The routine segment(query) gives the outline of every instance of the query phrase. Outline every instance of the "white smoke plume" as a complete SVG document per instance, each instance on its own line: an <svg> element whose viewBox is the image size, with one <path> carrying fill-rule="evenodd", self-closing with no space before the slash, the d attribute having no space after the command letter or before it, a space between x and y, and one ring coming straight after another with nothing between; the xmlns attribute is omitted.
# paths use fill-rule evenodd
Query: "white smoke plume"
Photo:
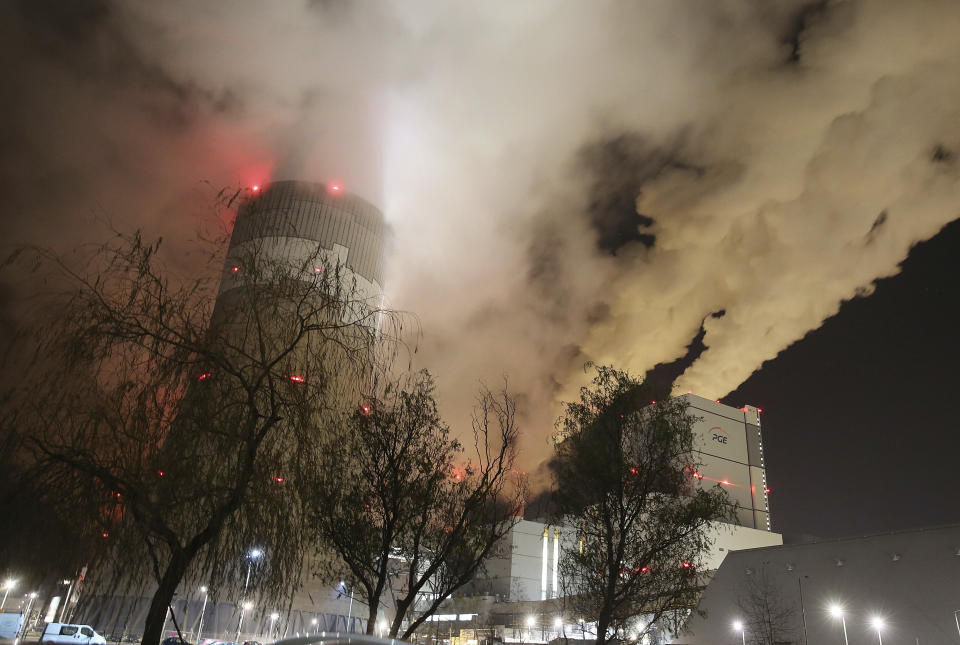
<svg viewBox="0 0 960 645"><path fill-rule="evenodd" d="M603 2L250 2L216 3L87 0L75 3L7 2L0 20L6 60L17 60L0 113L8 126L0 152L4 239L68 245L85 238L86 212L102 212L121 225L177 239L188 235L213 186L260 183L276 178L335 179L384 208L397 238L388 285L392 305L419 314L425 334L418 362L438 374L443 406L457 424L465 419L479 378L494 385L505 374L527 408L526 461L532 465L545 453L558 401L583 382L585 361L609 362L639 373L679 357L703 324L707 348L682 375L677 387L718 398L836 311L843 300L869 293L873 279L895 273L910 247L958 216L960 133L960 3L866 0L770 3L758 0Z"/></svg>

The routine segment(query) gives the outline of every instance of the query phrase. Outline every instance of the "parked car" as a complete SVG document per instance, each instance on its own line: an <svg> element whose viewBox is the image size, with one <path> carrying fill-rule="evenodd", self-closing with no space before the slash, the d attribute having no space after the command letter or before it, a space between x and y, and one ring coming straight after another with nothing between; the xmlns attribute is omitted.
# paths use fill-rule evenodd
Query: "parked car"
<svg viewBox="0 0 960 645"><path fill-rule="evenodd" d="M193 645L185 640L177 636L171 636L161 641L161 645Z"/></svg>
<svg viewBox="0 0 960 645"><path fill-rule="evenodd" d="M408 642L399 639L385 638L355 633L330 633L313 634L306 636L289 638L276 641L271 645L407 645Z"/></svg>
<svg viewBox="0 0 960 645"><path fill-rule="evenodd" d="M63 645L107 645L104 637L96 632L88 625L60 623L53 622L46 625L39 641L41 643L51 643Z"/></svg>

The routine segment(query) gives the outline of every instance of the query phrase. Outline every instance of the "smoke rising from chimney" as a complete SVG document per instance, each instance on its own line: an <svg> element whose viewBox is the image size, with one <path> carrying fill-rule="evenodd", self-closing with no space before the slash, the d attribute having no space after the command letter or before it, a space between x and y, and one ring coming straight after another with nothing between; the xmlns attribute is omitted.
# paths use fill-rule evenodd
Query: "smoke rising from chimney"
<svg viewBox="0 0 960 645"><path fill-rule="evenodd" d="M703 325L705 349L677 380L678 388L718 398L835 312L843 300L868 294L875 279L896 273L909 248L958 216L960 129L960 5L950 1L723 2L499 2L267 3L87 2L18 2L0 8L8 80L0 194L4 239L74 245L85 213L102 212L118 224L175 239L190 234L211 186L260 183L275 179L335 180L381 206L395 229L395 252L387 286L391 305L418 313L425 332L419 363L437 373L444 407L454 423L466 421L477 379L495 382L505 373L526 404L528 461L545 455L558 400L583 383L585 361L610 362L638 373L679 358Z"/></svg>

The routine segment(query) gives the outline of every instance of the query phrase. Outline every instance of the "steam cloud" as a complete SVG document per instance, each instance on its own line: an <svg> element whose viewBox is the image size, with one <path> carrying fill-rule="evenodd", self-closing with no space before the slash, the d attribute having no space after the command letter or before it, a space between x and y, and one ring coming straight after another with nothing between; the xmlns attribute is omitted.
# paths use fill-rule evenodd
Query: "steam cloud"
<svg viewBox="0 0 960 645"><path fill-rule="evenodd" d="M397 234L389 285L391 305L418 313L426 333L419 361L439 375L443 405L455 422L464 421L478 378L495 384L504 373L523 396L527 415L526 458L531 465L545 453L558 399L571 396L584 378L584 361L610 362L639 373L677 358L702 327L707 348L680 377L676 387L716 398L733 389L762 364L836 312L842 300L870 293L872 280L895 273L911 247L958 216L960 133L960 4L950 1L765 2L761 0L607 2L420 2L346 3L41 2L23 0L0 7L2 46L8 62L0 180L4 240L40 241L68 248L84 238L89 212L104 213L120 226L181 239L191 231L214 186L261 183L272 178L336 179L383 207Z"/></svg>

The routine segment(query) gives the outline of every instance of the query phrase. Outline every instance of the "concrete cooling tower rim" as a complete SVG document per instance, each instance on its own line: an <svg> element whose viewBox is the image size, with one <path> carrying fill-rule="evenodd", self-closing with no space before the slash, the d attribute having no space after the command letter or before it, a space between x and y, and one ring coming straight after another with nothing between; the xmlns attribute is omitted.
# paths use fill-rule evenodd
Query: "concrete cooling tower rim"
<svg viewBox="0 0 960 645"><path fill-rule="evenodd" d="M250 196L239 208L230 243L231 250L258 239L298 239L315 241L327 249L342 247L350 250L347 265L359 275L379 285L383 285L385 250L392 234L380 210L369 202L353 194L334 191L336 185L294 180L285 180L266 184L259 193Z"/></svg>

